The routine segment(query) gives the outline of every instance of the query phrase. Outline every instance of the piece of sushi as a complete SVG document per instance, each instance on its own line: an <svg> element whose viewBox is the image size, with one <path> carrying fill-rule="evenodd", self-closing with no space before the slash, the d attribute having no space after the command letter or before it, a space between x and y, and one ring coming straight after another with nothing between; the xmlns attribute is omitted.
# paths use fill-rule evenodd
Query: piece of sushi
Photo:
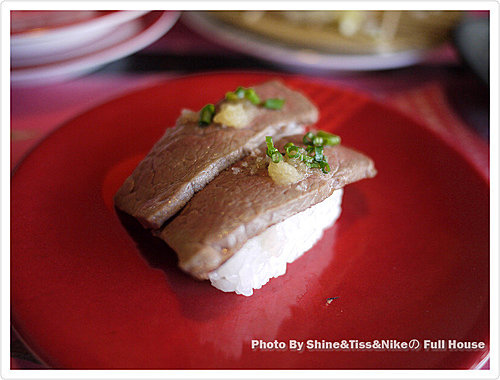
<svg viewBox="0 0 500 380"><path fill-rule="evenodd" d="M301 134L281 139L276 145L275 151L257 153L246 157L221 173L202 190L193 197L182 211L157 234L178 254L180 268L198 279L209 279L214 286L224 291L234 291L239 294L250 295L270 279L286 273L286 266L312 247L321 237L324 230L332 225L339 216L343 187L350 183L377 175L373 161L361 153L340 145L323 147L311 143L307 148L312 154L305 154L306 148L302 143L304 138Z"/></svg>
<svg viewBox="0 0 500 380"><path fill-rule="evenodd" d="M218 268L208 273L208 278L213 286L225 292L233 292L247 296L251 296L254 289L259 289L271 279L286 274L287 264L293 262L314 246L322 237L325 230L332 226L341 214L341 206L343 189L339 189L323 201L280 222L271 226L256 236L250 239L230 258Z"/></svg>
<svg viewBox="0 0 500 380"><path fill-rule="evenodd" d="M195 193L200 190L223 170L255 149L263 140L266 135L277 136L302 132L305 126L316 122L318 118L318 110L306 97L275 80L258 85L250 89L241 89L229 94L237 99L224 99L215 105L210 104L199 112L185 111L179 118L175 127L167 129L163 136L125 181L115 195L114 202L117 208L134 217L146 228L158 229L187 203Z"/></svg>

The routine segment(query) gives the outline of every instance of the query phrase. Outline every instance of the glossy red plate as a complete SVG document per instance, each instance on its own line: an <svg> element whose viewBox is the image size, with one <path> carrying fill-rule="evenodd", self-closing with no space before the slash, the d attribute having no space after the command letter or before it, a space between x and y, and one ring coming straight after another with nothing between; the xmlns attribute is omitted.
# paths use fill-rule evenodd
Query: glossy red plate
<svg viewBox="0 0 500 380"><path fill-rule="evenodd" d="M132 220L115 214L111 197L129 173L185 107L198 109L239 85L247 86L268 79L275 75L230 73L200 75L178 79L116 99L73 119L46 139L20 164L12 178L11 293L13 325L26 343L47 365L54 368L261 369L391 369L474 368L488 355L489 335L489 183L459 154L414 121L362 95L298 77L282 77L287 84L306 93L319 107L322 115L317 127L341 134L344 144L355 147L373 157L379 172L378 177L348 186L345 191L342 217L311 251L289 266L287 274L271 281L249 298L219 291L206 282L197 282L177 269L175 254L162 242L150 236ZM297 341L386 340L406 342L416 338L421 344L419 350L308 350L299 353L289 350L252 350L251 340L290 342L290 338ZM485 342L487 348L476 350L424 350L423 340L442 340Z"/></svg>

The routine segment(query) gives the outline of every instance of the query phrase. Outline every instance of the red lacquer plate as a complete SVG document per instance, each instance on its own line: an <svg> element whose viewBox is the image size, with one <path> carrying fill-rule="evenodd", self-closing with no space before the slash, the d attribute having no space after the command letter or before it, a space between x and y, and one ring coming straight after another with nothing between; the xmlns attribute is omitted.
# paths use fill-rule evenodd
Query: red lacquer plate
<svg viewBox="0 0 500 380"><path fill-rule="evenodd" d="M33 352L51 368L138 369L431 369L474 368L488 356L489 336L489 181L472 168L460 153L448 147L436 136L408 118L359 94L298 77L281 77L290 87L303 91L320 107L321 117L317 127L340 134L344 144L355 147L373 157L379 172L378 176L346 187L341 218L309 252L288 267L287 274L271 281L250 298L220 291L205 282L197 282L177 268L175 254L162 242L150 236L132 220L116 213L111 202L114 192L169 125L173 125L182 108L198 109L238 86L248 86L280 75L220 73L185 77L111 101L68 122L39 145L16 170L12 178L11 293L13 326ZM390 349L364 350L354 342L349 350L322 350L324 342L388 340ZM424 341L485 342L486 348L472 350L424 349ZM296 352L288 347L289 341L318 340L321 349ZM252 340L285 342L288 348L274 350L252 349ZM406 350L397 344L417 339L421 347Z"/></svg>

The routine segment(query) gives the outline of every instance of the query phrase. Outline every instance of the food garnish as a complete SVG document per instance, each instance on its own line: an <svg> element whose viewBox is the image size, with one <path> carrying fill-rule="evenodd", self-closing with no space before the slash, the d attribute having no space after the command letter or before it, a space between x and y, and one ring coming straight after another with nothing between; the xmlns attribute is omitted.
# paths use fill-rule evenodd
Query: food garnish
<svg viewBox="0 0 500 380"><path fill-rule="evenodd" d="M263 103L263 106L268 109L273 109L278 110L282 108L285 102L285 100L284 99L274 98L268 98L270 99L266 99Z"/></svg>
<svg viewBox="0 0 500 380"><path fill-rule="evenodd" d="M284 99L275 98L271 98L261 101L259 97L253 88L246 88L239 86L235 91L231 92L227 92L225 98L228 101L236 101L241 99L245 99L249 100L253 104L262 106L268 109L274 109L278 110L282 108L285 102Z"/></svg>
<svg viewBox="0 0 500 380"><path fill-rule="evenodd" d="M310 168L320 168L325 174L330 171L330 167L328 163L328 158L323 154L324 146L328 145L332 146L340 144L341 140L339 136L323 131L318 131L316 134L309 132L304 135L303 142L306 147L304 148L297 146L291 142L287 143L284 147L286 153L282 154L274 145L271 136L266 136L267 154L271 159L273 163L277 163L283 160L285 154L288 158L297 159L305 163L306 166Z"/></svg>
<svg viewBox="0 0 500 380"><path fill-rule="evenodd" d="M272 110L281 110L285 102L285 99L275 98L269 98L263 101L260 98L253 88L247 88L239 86L235 91L229 92L226 93L225 98L226 103L224 105L243 100L248 100L252 105L259 106ZM199 125L202 126L206 126L210 124L214 121L217 123L221 123L231 127L231 126L240 127L231 123L227 124L222 121L228 121L226 116L219 117L219 121L217 121L217 115L224 112L222 105L220 111L216 113L214 104L206 104L200 112ZM244 107L238 107L242 109Z"/></svg>
<svg viewBox="0 0 500 380"><path fill-rule="evenodd" d="M271 159L274 163L277 163L283 160L283 156L279 151L278 149L274 147L273 141L271 136L266 136L266 141L267 149L266 153Z"/></svg>
<svg viewBox="0 0 500 380"><path fill-rule="evenodd" d="M215 106L212 104L207 104L201 109L200 113L199 124L200 126L204 126L209 125L212 121L213 117L215 113Z"/></svg>
<svg viewBox="0 0 500 380"><path fill-rule="evenodd" d="M268 168L268 173L271 178L277 185L282 186L287 186L298 182L304 179L304 173L300 172L296 167L291 164L284 161L280 161L277 163L270 161Z"/></svg>

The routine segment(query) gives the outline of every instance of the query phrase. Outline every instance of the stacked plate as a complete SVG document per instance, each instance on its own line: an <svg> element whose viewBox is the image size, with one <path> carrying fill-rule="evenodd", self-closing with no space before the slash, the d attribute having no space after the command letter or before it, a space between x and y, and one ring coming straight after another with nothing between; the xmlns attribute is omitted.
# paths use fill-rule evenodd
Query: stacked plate
<svg viewBox="0 0 500 380"><path fill-rule="evenodd" d="M11 15L11 80L13 84L30 85L66 79L81 75L100 66L133 53L147 46L165 34L176 23L180 12L161 11L13 11Z"/></svg>

